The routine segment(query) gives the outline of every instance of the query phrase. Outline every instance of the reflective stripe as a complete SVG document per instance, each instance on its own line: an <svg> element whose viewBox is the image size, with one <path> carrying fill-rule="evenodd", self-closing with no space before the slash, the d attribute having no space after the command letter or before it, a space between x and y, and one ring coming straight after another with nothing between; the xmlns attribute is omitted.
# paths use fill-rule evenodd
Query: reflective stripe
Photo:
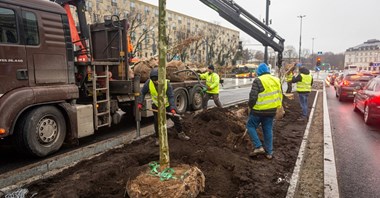
<svg viewBox="0 0 380 198"><path fill-rule="evenodd" d="M275 91L267 93L259 93L259 97L262 97L274 95L280 93L280 91L278 90Z"/></svg>
<svg viewBox="0 0 380 198"><path fill-rule="evenodd" d="M281 99L280 98L276 98L276 99L269 100L258 102L255 103L259 105L271 103L279 101L281 101Z"/></svg>

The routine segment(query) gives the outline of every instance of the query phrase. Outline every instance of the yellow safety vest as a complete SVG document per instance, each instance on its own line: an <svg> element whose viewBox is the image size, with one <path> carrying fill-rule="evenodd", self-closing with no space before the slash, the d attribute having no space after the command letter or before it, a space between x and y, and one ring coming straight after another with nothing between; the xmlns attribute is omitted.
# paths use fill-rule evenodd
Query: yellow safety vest
<svg viewBox="0 0 380 198"><path fill-rule="evenodd" d="M286 82L291 82L293 78L293 73L291 72L287 75L286 76Z"/></svg>
<svg viewBox="0 0 380 198"><path fill-rule="evenodd" d="M312 78L311 74L302 74L301 72L302 81L298 82L297 81L297 86L296 91L299 92L311 92L311 86Z"/></svg>
<svg viewBox="0 0 380 198"><path fill-rule="evenodd" d="M149 85L149 89L151 97L152 100L155 105L158 106L158 93L152 80L150 80ZM168 86L169 80L166 80L165 87L165 97L164 99L165 103L165 107L168 107L169 106L169 102L166 92L167 92L167 88Z"/></svg>
<svg viewBox="0 0 380 198"><path fill-rule="evenodd" d="M207 87L211 88L211 90L207 90L206 92L212 94L218 94L219 92L219 84L220 80L219 75L213 72L212 74L208 74L210 73L208 72L200 75L200 78L206 80L206 83Z"/></svg>
<svg viewBox="0 0 380 198"><path fill-rule="evenodd" d="M253 107L254 110L266 110L271 109L278 108L282 106L282 97L280 80L276 77L272 76L268 74L264 74L264 75L258 77L261 81L262 84L264 88L264 91L258 94L258 98L255 105Z"/></svg>

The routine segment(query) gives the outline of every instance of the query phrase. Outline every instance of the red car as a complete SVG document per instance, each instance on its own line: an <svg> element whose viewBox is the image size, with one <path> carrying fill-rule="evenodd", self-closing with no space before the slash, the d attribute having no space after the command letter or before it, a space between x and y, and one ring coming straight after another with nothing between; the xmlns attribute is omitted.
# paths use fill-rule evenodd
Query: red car
<svg viewBox="0 0 380 198"><path fill-rule="evenodd" d="M363 113L364 115L364 121L367 125L368 124L374 123L375 120L380 118L380 77L375 77L377 78L374 78L370 81L368 83L363 89L358 91L355 95L353 105L354 103L354 110L359 112L359 111Z"/></svg>
<svg viewBox="0 0 380 198"><path fill-rule="evenodd" d="M354 97L356 92L364 87L368 82L370 80L373 78L373 75L364 73L356 73L354 74L348 74L343 77L339 82L336 87L336 97L338 97L339 101L347 100L351 100L352 101Z"/></svg>

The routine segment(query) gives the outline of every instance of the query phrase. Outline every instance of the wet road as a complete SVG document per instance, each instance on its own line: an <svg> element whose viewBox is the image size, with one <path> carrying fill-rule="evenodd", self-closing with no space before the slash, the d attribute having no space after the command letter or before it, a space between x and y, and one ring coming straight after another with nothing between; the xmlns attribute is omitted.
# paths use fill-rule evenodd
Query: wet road
<svg viewBox="0 0 380 198"><path fill-rule="evenodd" d="M337 170L340 197L345 198L356 197L361 198L380 197L380 125L378 122L377 126L368 126L364 123L362 114L354 112L352 102L339 102L335 96L335 91L333 87L326 87L328 105L331 123Z"/></svg>

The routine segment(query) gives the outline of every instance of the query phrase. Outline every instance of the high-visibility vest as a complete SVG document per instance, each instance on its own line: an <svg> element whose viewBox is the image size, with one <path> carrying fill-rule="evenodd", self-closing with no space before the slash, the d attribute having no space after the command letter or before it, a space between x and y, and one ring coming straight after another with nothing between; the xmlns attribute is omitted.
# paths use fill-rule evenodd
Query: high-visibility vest
<svg viewBox="0 0 380 198"><path fill-rule="evenodd" d="M158 93L152 80L150 80L149 85L149 89L151 97L152 100L155 105L158 106ZM165 94L164 100L165 102L165 107L168 107L169 105L169 101L167 95L168 94ZM167 89L169 81L170 80L166 80L165 86L165 90L164 92L166 93Z"/></svg>
<svg viewBox="0 0 380 198"><path fill-rule="evenodd" d="M265 74L258 77L261 81L262 84L264 88L264 91L258 94L258 98L255 105L253 107L254 110L266 110L271 109L278 108L282 106L282 97L280 80L276 77L272 76L269 74Z"/></svg>
<svg viewBox="0 0 380 198"><path fill-rule="evenodd" d="M214 73L209 74L209 72L207 72L200 75L201 80L202 79L205 79L207 87L212 87L212 89L211 90L207 90L206 92L212 94L218 94L219 92L219 86L220 80L219 75L213 72Z"/></svg>
<svg viewBox="0 0 380 198"><path fill-rule="evenodd" d="M296 91L299 92L311 92L311 86L312 78L311 74L302 74L301 72L302 81L298 82L297 81L297 86Z"/></svg>
<svg viewBox="0 0 380 198"><path fill-rule="evenodd" d="M293 74L291 71L290 73L286 75L286 82L291 82L293 78Z"/></svg>

